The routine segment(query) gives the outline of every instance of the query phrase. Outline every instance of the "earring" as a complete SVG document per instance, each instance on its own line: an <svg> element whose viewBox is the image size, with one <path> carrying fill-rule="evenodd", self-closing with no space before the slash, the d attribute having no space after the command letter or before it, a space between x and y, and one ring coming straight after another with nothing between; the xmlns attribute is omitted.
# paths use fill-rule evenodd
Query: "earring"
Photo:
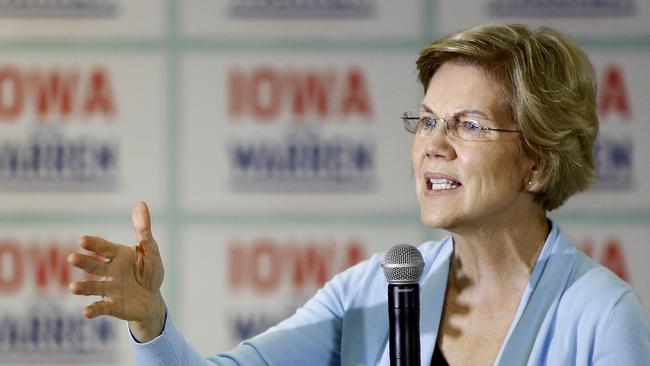
<svg viewBox="0 0 650 366"><path fill-rule="evenodd" d="M532 185L532 181L528 181L528 184L529 186Z"/></svg>

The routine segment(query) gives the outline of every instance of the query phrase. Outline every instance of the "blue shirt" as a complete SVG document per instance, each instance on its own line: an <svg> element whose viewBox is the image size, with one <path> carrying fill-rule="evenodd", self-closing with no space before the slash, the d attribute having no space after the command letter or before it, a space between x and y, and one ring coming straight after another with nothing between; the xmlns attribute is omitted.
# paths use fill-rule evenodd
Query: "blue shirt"
<svg viewBox="0 0 650 366"><path fill-rule="evenodd" d="M605 268L590 260L565 238L556 225L552 225L549 235L542 249L513 321L494 365L600 365L607 366L650 365L650 328L639 299L630 286ZM381 255L377 255L337 275L291 317L258 336L243 342L231 351L204 358L186 341L168 314L162 335L147 343L132 342L136 360L140 366L169 365L389 365L388 336L387 283L380 267ZM431 360L438 333L453 246L451 236L439 242L427 242L418 247L426 260L421 282L421 358L424 365Z"/></svg>

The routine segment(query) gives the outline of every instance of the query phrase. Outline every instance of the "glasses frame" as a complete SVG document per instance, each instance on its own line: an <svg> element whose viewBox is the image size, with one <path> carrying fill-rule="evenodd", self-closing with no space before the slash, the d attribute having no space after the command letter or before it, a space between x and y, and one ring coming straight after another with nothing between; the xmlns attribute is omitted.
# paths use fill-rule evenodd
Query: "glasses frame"
<svg viewBox="0 0 650 366"><path fill-rule="evenodd" d="M460 138L459 136L450 135L452 129L451 126L454 122L450 122L450 118L458 117L460 115L454 115L450 117L423 117L431 120L432 124L426 133L420 135L430 135L437 125L439 121L444 121L444 126L445 134L449 136L456 137L465 141L473 141ZM420 128L420 121L421 117L413 117L408 113L416 113L408 111L402 113L401 120L406 131L415 135L417 135ZM479 125L478 127L481 132L490 131L502 132L519 133L522 131L518 130L514 130L486 127ZM411 121L417 121L417 128L413 130L409 128L412 124Z"/></svg>

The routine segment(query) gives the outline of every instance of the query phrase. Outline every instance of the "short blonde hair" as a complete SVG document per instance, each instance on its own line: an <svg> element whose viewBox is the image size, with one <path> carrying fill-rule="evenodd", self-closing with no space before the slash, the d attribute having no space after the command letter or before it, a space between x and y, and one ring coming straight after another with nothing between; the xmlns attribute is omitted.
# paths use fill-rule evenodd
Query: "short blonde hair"
<svg viewBox="0 0 650 366"><path fill-rule="evenodd" d="M417 61L420 81L426 91L431 78L442 64L449 61L475 64L483 69L501 84L506 111L520 130L525 152L537 160L540 172L537 183L540 188L536 197L546 210L552 210L560 206L573 194L587 189L595 179L595 164L592 150L598 131L598 122L596 110L596 88L593 67L584 52L571 40L559 32L548 27L532 30L518 24L480 26L448 35L423 48Z"/></svg>

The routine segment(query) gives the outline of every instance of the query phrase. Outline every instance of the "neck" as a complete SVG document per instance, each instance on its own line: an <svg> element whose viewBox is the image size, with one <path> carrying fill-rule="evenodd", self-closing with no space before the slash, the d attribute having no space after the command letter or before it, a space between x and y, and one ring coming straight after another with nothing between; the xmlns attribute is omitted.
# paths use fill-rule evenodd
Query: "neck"
<svg viewBox="0 0 650 366"><path fill-rule="evenodd" d="M521 292L527 283L538 256L549 232L549 226L543 213L534 217L529 216L518 222L509 222L502 225L495 224L476 229L453 232L454 250L450 271L450 287L459 292L468 292L480 294L487 294L491 297L504 293Z"/></svg>

